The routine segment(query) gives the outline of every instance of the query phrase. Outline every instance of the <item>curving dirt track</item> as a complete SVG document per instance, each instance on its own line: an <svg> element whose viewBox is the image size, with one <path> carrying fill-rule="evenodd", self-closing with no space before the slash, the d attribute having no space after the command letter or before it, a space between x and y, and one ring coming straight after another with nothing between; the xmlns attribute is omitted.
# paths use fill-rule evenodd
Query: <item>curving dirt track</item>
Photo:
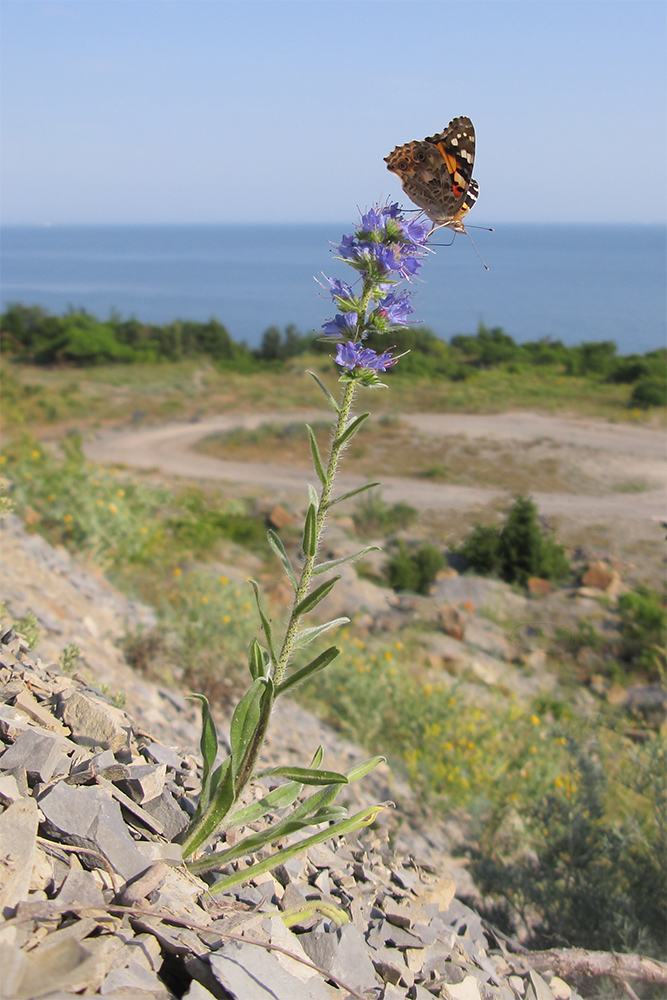
<svg viewBox="0 0 667 1000"><path fill-rule="evenodd" d="M208 479L275 489L304 491L312 473L275 463L229 461L198 454L192 447L205 436L238 428L254 429L264 424L331 419L328 411L301 411L295 412L222 415L191 423L174 423L143 429L102 431L84 445L87 458L99 464L123 464L193 479ZM547 439L595 454L598 463L607 460L621 465L629 478L643 475L652 484L665 482L665 435L659 430L593 420L558 417L522 411L495 415L402 414L399 418L421 432L444 437L457 435L516 443L518 449L537 439ZM665 517L665 491L662 487L631 494L612 492L599 497L565 493L532 493L541 513L548 515L566 514L591 523L611 519L648 520ZM507 495L504 491L436 483L401 477L382 477L383 496L388 502L405 501L422 510L463 509L488 503ZM340 493L364 484L364 476L342 474L337 481Z"/></svg>

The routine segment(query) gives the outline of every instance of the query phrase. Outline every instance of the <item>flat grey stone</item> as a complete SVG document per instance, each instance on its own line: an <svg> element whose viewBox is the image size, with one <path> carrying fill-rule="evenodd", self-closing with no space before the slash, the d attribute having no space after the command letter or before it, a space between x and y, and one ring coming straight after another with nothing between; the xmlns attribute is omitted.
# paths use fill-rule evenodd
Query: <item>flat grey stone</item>
<svg viewBox="0 0 667 1000"><path fill-rule="evenodd" d="M69 769L69 763L61 748L61 741L43 730L30 728L20 734L16 740L5 752L0 758L0 770L9 771L19 765L23 765L28 775L32 781L48 782L56 772L63 773L62 767Z"/></svg>
<svg viewBox="0 0 667 1000"><path fill-rule="evenodd" d="M127 748L130 728L129 720L123 712L99 699L86 695L75 689L69 689L61 694L59 701L60 714L65 724L71 728L73 741L86 747L100 747L111 750L115 753Z"/></svg>
<svg viewBox="0 0 667 1000"><path fill-rule="evenodd" d="M339 945L338 937L335 931L329 932L323 923L319 923L316 927L306 933L299 934L299 940L304 950L314 964L329 972Z"/></svg>
<svg viewBox="0 0 667 1000"><path fill-rule="evenodd" d="M2 773L0 776L0 804L7 806L22 797L17 780L14 774L8 773Z"/></svg>
<svg viewBox="0 0 667 1000"><path fill-rule="evenodd" d="M360 931L351 924L346 924L338 932L339 946L332 963L328 971L360 992L379 985L364 939Z"/></svg>
<svg viewBox="0 0 667 1000"><path fill-rule="evenodd" d="M38 820L38 809L34 798L21 798L8 807L0 816L0 916L9 916L8 911L13 911L19 901L27 899L36 855L36 840Z"/></svg>
<svg viewBox="0 0 667 1000"><path fill-rule="evenodd" d="M39 805L45 817L49 830L55 838L66 842L100 851L115 870L126 880L133 878L148 867L146 859L138 850L123 821L119 805L102 789L96 786L73 786L60 782L45 792L39 799Z"/></svg>
<svg viewBox="0 0 667 1000"><path fill-rule="evenodd" d="M132 991L132 995L157 994L165 997L169 995L164 985L154 972L138 962L130 961L125 967L112 969L106 976L100 988L100 994L104 996L112 995L115 993Z"/></svg>
<svg viewBox="0 0 667 1000"><path fill-rule="evenodd" d="M218 951L209 956L211 970L218 981L231 995L236 1000L330 1000L330 994L316 974L305 983L286 971L272 954L257 946L229 942Z"/></svg>
<svg viewBox="0 0 667 1000"><path fill-rule="evenodd" d="M128 765L124 783L125 790L134 798L137 803L142 804L161 795L164 789L167 767L166 763L158 764L133 764Z"/></svg>
<svg viewBox="0 0 667 1000"><path fill-rule="evenodd" d="M178 771L182 768L183 762L183 758L171 748L158 743L153 742L142 747L141 751L143 755L158 764L162 763L166 764L168 768Z"/></svg>
<svg viewBox="0 0 667 1000"><path fill-rule="evenodd" d="M145 802L141 808L160 823L164 830L165 839L172 841L188 827L190 821L186 812L182 810L170 792L165 789L160 796Z"/></svg>
<svg viewBox="0 0 667 1000"><path fill-rule="evenodd" d="M70 870L58 894L57 899L59 907L64 908L68 906L101 907L106 906L103 894L91 872L84 870L75 855L72 855L70 862Z"/></svg>

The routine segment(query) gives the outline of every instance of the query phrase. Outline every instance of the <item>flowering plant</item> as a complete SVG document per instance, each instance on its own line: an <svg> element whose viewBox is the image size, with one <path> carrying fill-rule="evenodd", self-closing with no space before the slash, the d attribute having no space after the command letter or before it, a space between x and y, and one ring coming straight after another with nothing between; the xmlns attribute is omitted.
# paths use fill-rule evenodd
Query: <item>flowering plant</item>
<svg viewBox="0 0 667 1000"><path fill-rule="evenodd" d="M372 545L351 556L318 563L319 548L327 513L335 505L378 484L373 482L339 496L332 495L341 454L370 414L351 415L357 387L382 387L378 374L398 363L390 349L380 353L363 345L369 332L386 333L405 322L412 311L408 290L396 291L396 285L415 276L421 267L429 226L403 217L397 204L377 205L362 215L357 231L342 238L337 257L358 272L359 290L336 278L327 279L332 299L339 311L323 325L324 338L337 344L335 362L340 368L341 395L338 402L315 374L311 373L334 411L334 431L326 462L322 457L312 429L307 425L314 468L320 485L318 490L310 486L302 540L303 562L298 576L278 535L270 529L267 541L280 562L294 592L289 619L282 637L278 638L263 605L258 583L251 581L264 638L252 640L247 660L252 682L235 709L230 725L230 755L217 766L218 740L207 699L202 694L192 695L202 703L201 749L203 760L202 788L197 810L183 841L183 854L188 859L218 830L246 825L266 814L293 805L306 785L320 788L299 802L287 816L232 845L187 863L194 873L216 870L307 827L326 826L315 833L242 870L233 872L217 882L211 891L219 891L258 875L314 843L370 825L383 807L379 804L349 816L345 808L333 802L343 786L368 774L384 758L375 756L343 774L321 768L322 750L318 749L308 767L287 766L257 769L275 699L324 669L341 653L337 645L330 646L301 668L292 669L293 654L330 630L350 620L342 617L309 627L302 627L301 621L323 601L341 577L335 575L311 590L312 579L376 549ZM250 782L267 777L284 780L252 805L241 805L241 795Z"/></svg>

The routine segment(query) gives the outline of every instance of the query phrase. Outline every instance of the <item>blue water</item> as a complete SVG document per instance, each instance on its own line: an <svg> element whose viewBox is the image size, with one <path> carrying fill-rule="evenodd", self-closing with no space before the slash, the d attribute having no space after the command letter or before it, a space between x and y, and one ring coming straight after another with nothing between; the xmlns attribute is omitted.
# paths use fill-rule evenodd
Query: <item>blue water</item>
<svg viewBox="0 0 667 1000"><path fill-rule="evenodd" d="M176 226L4 227L1 232L2 306L14 301L41 305L54 312L82 307L104 319L112 309L147 322L164 323L176 318L205 320L215 315L235 338L256 347L266 327L293 323L303 332L316 328L333 313L330 301L313 279L323 273L348 278L353 273L334 258L329 241L337 242L350 226L313 224L293 226ZM458 235L451 247L438 247L422 268L423 279L414 283L416 316L443 338L476 331L479 322L502 327L518 341L550 336L571 344L587 340L614 340L620 353L641 352L666 345L666 232L664 226L520 225L499 225L494 233L476 232L472 234L491 271L485 271L466 237Z"/></svg>

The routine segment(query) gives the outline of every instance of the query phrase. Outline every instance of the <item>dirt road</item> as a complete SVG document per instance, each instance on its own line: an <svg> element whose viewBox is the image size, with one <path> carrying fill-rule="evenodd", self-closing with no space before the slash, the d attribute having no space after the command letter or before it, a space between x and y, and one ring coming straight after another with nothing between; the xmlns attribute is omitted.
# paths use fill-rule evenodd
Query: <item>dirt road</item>
<svg viewBox="0 0 667 1000"><path fill-rule="evenodd" d="M306 483L314 478L303 471L276 463L230 461L209 457L193 451L193 446L205 436L241 427L252 430L266 423L314 422L331 416L325 411L303 411L286 413L220 415L192 423L174 423L150 428L103 431L85 444L87 458L100 464L122 464L188 478L213 480L281 490L305 492ZM548 439L586 451L594 464L607 461L622 465L629 478L648 475L649 484L664 483L665 437L661 430L582 419L557 417L523 411L498 415L424 414L401 415L400 419L422 432L443 437L458 435L514 442L520 448L537 439ZM546 515L566 514L591 523L612 519L647 520L665 516L665 488L652 488L640 493L611 492L603 496L561 493L533 493L540 512ZM403 500L422 510L462 509L483 505L506 496L503 491L445 484L400 477L383 477L383 496L389 503ZM344 474L337 480L341 492L363 485L364 477Z"/></svg>

